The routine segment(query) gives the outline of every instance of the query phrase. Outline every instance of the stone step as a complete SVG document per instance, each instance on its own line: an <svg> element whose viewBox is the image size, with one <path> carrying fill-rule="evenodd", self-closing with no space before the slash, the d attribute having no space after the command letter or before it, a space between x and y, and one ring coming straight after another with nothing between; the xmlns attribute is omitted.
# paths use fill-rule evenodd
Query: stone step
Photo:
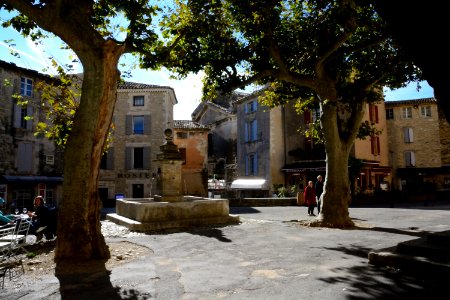
<svg viewBox="0 0 450 300"><path fill-rule="evenodd" d="M395 246L375 251L371 251L368 256L369 262L374 265L393 268L425 278L433 278L440 279L444 275L446 279L450 274L450 231L441 232L428 234L427 236L399 243Z"/></svg>
<svg viewBox="0 0 450 300"><path fill-rule="evenodd" d="M430 260L438 262L448 262L449 258L450 248L445 246L442 246L438 244L434 244L429 242L428 237L423 237L425 238L421 238L408 241L402 242L397 245L396 252L402 254L424 257Z"/></svg>

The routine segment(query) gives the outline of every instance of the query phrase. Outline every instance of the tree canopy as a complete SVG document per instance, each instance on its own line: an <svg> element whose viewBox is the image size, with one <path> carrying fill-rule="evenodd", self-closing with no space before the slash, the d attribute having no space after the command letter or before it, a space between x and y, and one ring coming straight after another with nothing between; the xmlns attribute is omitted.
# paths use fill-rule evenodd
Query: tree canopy
<svg viewBox="0 0 450 300"><path fill-rule="evenodd" d="M256 0L243 1L235 0L193 0L189 1L177 1L177 12L165 18L165 38L171 43L179 41L173 50L184 55L171 55L170 67L181 75L205 69L204 90L205 97L212 97L217 90L228 92L255 82L265 87L266 101L276 106L290 100L320 106L321 110L320 122L324 138L327 157L327 174L323 196L323 210L318 223L327 226L340 227L353 226L347 212L350 194L348 179L348 157L361 124L366 104L382 101L382 87L398 87L421 78L421 72L396 45L385 24L372 6L352 0L323 1L319 0L308 1Z"/></svg>

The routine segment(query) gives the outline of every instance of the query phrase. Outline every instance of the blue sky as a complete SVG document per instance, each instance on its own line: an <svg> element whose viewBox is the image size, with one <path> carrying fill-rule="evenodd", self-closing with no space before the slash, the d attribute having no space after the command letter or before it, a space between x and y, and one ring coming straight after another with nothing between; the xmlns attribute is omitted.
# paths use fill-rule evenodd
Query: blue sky
<svg viewBox="0 0 450 300"><path fill-rule="evenodd" d="M60 63L64 63L71 53L60 49L62 44L58 38L48 39L42 44L36 44L30 40L23 37L13 29L0 27L0 60L14 63L18 66L49 74L56 74L52 68L48 57L52 56L57 58ZM179 103L174 106L174 119L179 120L191 120L191 114L200 102L202 85L201 78L202 74L193 74L182 80L175 80L170 78L169 72L165 71L151 71L139 69L131 69L131 78L126 78L127 81L131 81L149 84L168 86L172 87L175 91ZM387 89L384 90L386 100L404 100L434 97L433 90L426 81L421 83L422 88L417 92L417 83L411 83L405 88L392 91ZM3 41L13 39L13 48L20 56L13 56L11 53L11 47ZM130 54L121 59L121 62L128 62L129 64L137 61ZM76 66L76 72L82 72L81 66ZM126 71L122 67L121 71Z"/></svg>

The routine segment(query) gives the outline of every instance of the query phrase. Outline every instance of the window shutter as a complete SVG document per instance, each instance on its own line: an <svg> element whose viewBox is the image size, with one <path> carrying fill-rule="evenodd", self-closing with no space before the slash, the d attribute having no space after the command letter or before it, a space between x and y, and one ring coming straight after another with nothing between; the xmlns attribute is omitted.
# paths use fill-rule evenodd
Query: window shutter
<svg viewBox="0 0 450 300"><path fill-rule="evenodd" d="M248 103L244 103L244 113L247 114L248 114Z"/></svg>
<svg viewBox="0 0 450 300"><path fill-rule="evenodd" d="M253 157L254 157L254 174L252 175L258 175L258 157L256 152Z"/></svg>
<svg viewBox="0 0 450 300"><path fill-rule="evenodd" d="M407 143L409 142L409 128L403 128L404 138L404 142Z"/></svg>
<svg viewBox="0 0 450 300"><path fill-rule="evenodd" d="M245 175L248 176L249 174L249 155L246 155L245 158Z"/></svg>
<svg viewBox="0 0 450 300"><path fill-rule="evenodd" d="M20 106L16 104L14 106L14 128L20 128L21 126L21 106Z"/></svg>
<svg viewBox="0 0 450 300"><path fill-rule="evenodd" d="M377 153L375 154L380 155L381 151L380 150L380 142L379 137L376 137L377 149Z"/></svg>
<svg viewBox="0 0 450 300"><path fill-rule="evenodd" d="M244 141L247 142L249 141L249 123L246 122L244 125Z"/></svg>
<svg viewBox="0 0 450 300"><path fill-rule="evenodd" d="M132 130L132 117L131 115L127 115L126 117L125 132L126 135L131 135L133 131Z"/></svg>
<svg viewBox="0 0 450 300"><path fill-rule="evenodd" d="M372 124L374 121L374 108L373 104L369 104L369 119Z"/></svg>
<svg viewBox="0 0 450 300"><path fill-rule="evenodd" d="M411 158L410 156L411 162L411 166L415 166L416 164L415 153L411 151L410 154Z"/></svg>
<svg viewBox="0 0 450 300"><path fill-rule="evenodd" d="M32 170L32 144L28 143L20 143L18 146L18 155L17 166L18 172L31 172Z"/></svg>
<svg viewBox="0 0 450 300"><path fill-rule="evenodd" d="M125 169L127 170L131 170L132 168L132 148L130 147L126 147L125 152Z"/></svg>
<svg viewBox="0 0 450 300"><path fill-rule="evenodd" d="M412 143L414 141L413 136L413 128L408 128L409 142Z"/></svg>
<svg viewBox="0 0 450 300"><path fill-rule="evenodd" d="M106 165L106 169L109 170L113 170L114 168L114 147L113 149L112 147L108 149L107 155L106 159L107 159Z"/></svg>
<svg viewBox="0 0 450 300"><path fill-rule="evenodd" d="M253 120L252 125L252 136L251 140L254 141L258 140L257 139L257 130L258 132L257 125L257 120Z"/></svg>
<svg viewBox="0 0 450 300"><path fill-rule="evenodd" d="M149 115L144 115L144 134L149 135L151 132L151 116Z"/></svg>
<svg viewBox="0 0 450 300"><path fill-rule="evenodd" d="M252 108L253 106L253 110L254 112L257 111L258 107L258 102L255 98Z"/></svg>
<svg viewBox="0 0 450 300"><path fill-rule="evenodd" d="M378 125L379 121L378 106L374 105L375 120L375 124L376 122Z"/></svg>
<svg viewBox="0 0 450 300"><path fill-rule="evenodd" d="M150 169L150 147L144 147L143 150L143 169L148 170Z"/></svg>

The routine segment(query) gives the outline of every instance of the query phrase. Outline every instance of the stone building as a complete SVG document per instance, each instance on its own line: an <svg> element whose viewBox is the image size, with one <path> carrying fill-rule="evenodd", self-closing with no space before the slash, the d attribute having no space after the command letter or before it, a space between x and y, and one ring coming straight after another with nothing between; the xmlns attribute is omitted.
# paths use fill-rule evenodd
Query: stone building
<svg viewBox="0 0 450 300"><path fill-rule="evenodd" d="M355 143L350 155L360 161L359 170L359 175L355 178L356 192L370 195L382 187L388 190L391 180L391 174L392 170L389 161L389 152L388 137L390 133L387 127L385 113L385 102L376 102L378 103L367 104L363 121L368 122L378 133L377 135L365 137L364 139L356 139ZM388 183L388 186L383 186Z"/></svg>
<svg viewBox="0 0 450 300"><path fill-rule="evenodd" d="M222 185L214 184L212 189L224 190L236 177L236 150L237 122L235 110L233 102L246 95L245 94L235 92L228 96L222 95L211 101L203 102L199 104L192 114L192 120L200 124L208 126L210 129L208 136L208 176L211 181L218 181L226 183Z"/></svg>
<svg viewBox="0 0 450 300"><path fill-rule="evenodd" d="M62 152L56 147L54 143L43 137L34 135L38 122L46 122L44 113L41 105L41 92L36 89L38 83L50 83L55 79L35 71L19 67L12 63L0 61L0 188L0 196L7 200L8 205L15 206L20 209L24 208L33 209L33 199L38 194L44 196L48 205L57 205L62 195ZM25 105L19 105L17 101L26 101Z"/></svg>
<svg viewBox="0 0 450 300"><path fill-rule="evenodd" d="M210 130L209 127L189 120L174 120L173 130L174 132L174 144L176 144L183 160L184 161L181 168L182 172L181 180L182 182L182 194L187 195L205 197L208 195L208 187L207 183L208 173L207 169L208 155L208 134Z"/></svg>
<svg viewBox="0 0 450 300"><path fill-rule="evenodd" d="M385 102L390 154L390 164L393 170L392 188L413 194L422 192L428 189L442 190L450 188L450 126L441 113L434 98L425 98L412 100L390 101Z"/></svg>
<svg viewBox="0 0 450 300"><path fill-rule="evenodd" d="M159 148L165 141L164 130L173 127L173 106L178 102L172 87L160 86L129 82L124 82L119 84L117 92L117 100L113 117L113 142L102 158L99 183L99 195L106 206L114 205L115 197L134 198L147 198L153 195L156 187L156 178L158 174L158 167L155 161Z"/></svg>

